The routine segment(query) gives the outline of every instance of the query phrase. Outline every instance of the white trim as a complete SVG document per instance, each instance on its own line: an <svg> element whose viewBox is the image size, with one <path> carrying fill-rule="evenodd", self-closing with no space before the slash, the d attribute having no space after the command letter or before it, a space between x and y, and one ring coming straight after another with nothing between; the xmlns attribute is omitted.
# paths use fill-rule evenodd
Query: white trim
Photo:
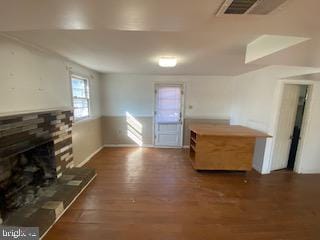
<svg viewBox="0 0 320 240"><path fill-rule="evenodd" d="M308 170L304 169L303 168L303 172L296 172L299 174L309 175L312 174L317 174L318 175L319 174L319 170L315 169L306 169Z"/></svg>
<svg viewBox="0 0 320 240"><path fill-rule="evenodd" d="M284 85L288 84L303 85L308 85L309 96L307 102L306 108L305 110L303 124L301 134L302 138L306 134L308 123L309 123L311 114L310 113L311 109L312 93L315 81L311 80L298 80L282 79L279 83L278 87L279 91L278 91L276 96L277 98L277 102L275 108L276 112L273 119L273 130L271 135L275 137L277 134L277 130L279 121L279 117L281 109L281 105L283 94ZM272 162L273 160L274 148L276 143L273 138L266 147L265 152L265 156L263 165L268 165L266 170L263 166L262 174L267 174L271 173ZM299 143L298 152L297 150L296 160L295 164L294 171L301 174L302 158L301 160L302 155L304 140Z"/></svg>
<svg viewBox="0 0 320 240"><path fill-rule="evenodd" d="M87 80L91 79L91 76L86 74L85 74L75 71L72 70L72 67L70 68L69 69L71 77L72 78L73 77L83 80ZM90 98L90 95L89 96Z"/></svg>
<svg viewBox="0 0 320 240"><path fill-rule="evenodd" d="M126 117L126 114L111 115L101 114L102 117ZM151 115L144 115L134 114L134 117L139 117L143 118L141 117L147 117L152 118L155 116Z"/></svg>
<svg viewBox="0 0 320 240"><path fill-rule="evenodd" d="M226 10L228 9L231 4L232 4L233 0L225 0L221 6L216 14L216 16L220 16L224 15Z"/></svg>
<svg viewBox="0 0 320 240"><path fill-rule="evenodd" d="M300 142L299 142L296 154L296 158L294 166L294 171L297 173L303 173L302 164L303 158L302 158L304 146L305 146L305 137L310 129L309 130L309 125L311 118L312 98L313 98L314 84L307 84L308 87L307 92L307 97L304 110L302 123L300 133Z"/></svg>
<svg viewBox="0 0 320 240"><path fill-rule="evenodd" d="M102 146L97 149L97 150L87 157L87 158L77 165L77 167L81 167L91 160L92 158L104 148L104 146Z"/></svg>
<svg viewBox="0 0 320 240"><path fill-rule="evenodd" d="M143 148L155 148L155 146L151 144L144 144L141 146L134 144L106 144L102 147L113 147L117 148L126 147L130 147L134 148L132 147Z"/></svg>
<svg viewBox="0 0 320 240"><path fill-rule="evenodd" d="M94 116L80 120L76 122L74 122L74 126L79 125L82 123L90 122L91 121L96 120L102 117L103 116Z"/></svg>
<svg viewBox="0 0 320 240"><path fill-rule="evenodd" d="M225 121L229 121L230 123L231 119L230 114L224 114L206 115L198 115L192 116L184 114L184 120L212 120ZM125 114L111 115L101 114L101 117L126 117L126 115ZM154 115L146 115L148 114L142 115L136 114L133 116L137 117L154 118ZM185 108L182 110L185 111Z"/></svg>
<svg viewBox="0 0 320 240"><path fill-rule="evenodd" d="M91 111L92 107L91 90L91 77L84 74L78 73L69 69L69 75L70 81L69 79L70 84L71 96L71 102L74 110L74 100L76 99L73 94L73 87L72 82L73 78L85 81L87 90L86 93L87 96L84 98L82 99L86 99L88 103L88 116L78 118L74 115L74 123L84 121L91 118L92 117L92 113Z"/></svg>
<svg viewBox="0 0 320 240"><path fill-rule="evenodd" d="M221 114L217 113L218 114L210 115L193 115L195 116L185 115L184 118L186 120L210 120L227 121L231 122L231 116L230 114L226 114L222 113Z"/></svg>
<svg viewBox="0 0 320 240"><path fill-rule="evenodd" d="M76 196L71 202L64 210L55 220L54 222L40 238L40 240L42 240L45 236L51 229L55 224L64 214L68 209L77 199L81 194L96 177L97 175L96 173L93 177L84 187Z"/></svg>
<svg viewBox="0 0 320 240"><path fill-rule="evenodd" d="M165 87L169 86L180 87L182 92L181 97L181 104L180 109L181 117L180 121L181 121L180 145L176 146L170 146L170 148L183 148L184 133L185 109L186 89L186 85L183 81L168 82L157 81L153 83L154 98L153 96L153 121L152 138L152 142L155 147L162 148L169 148L165 146L160 146L156 145L155 139L156 135L155 129L156 127L156 118L155 114L157 105L157 92L159 88L160 87L164 86Z"/></svg>
<svg viewBox="0 0 320 240"><path fill-rule="evenodd" d="M267 175L271 173L269 172L263 171L263 168L262 170L258 168L260 167L256 166L253 162L252 170L253 168L254 170L262 175Z"/></svg>
<svg viewBox="0 0 320 240"><path fill-rule="evenodd" d="M183 149L183 146L154 146L154 148L165 149Z"/></svg>
<svg viewBox="0 0 320 240"><path fill-rule="evenodd" d="M261 171L257 165L258 164L253 161L252 168L256 170L257 172L261 173Z"/></svg>
<svg viewBox="0 0 320 240"><path fill-rule="evenodd" d="M107 147L112 148L120 148L124 147L135 148L172 148L177 149L188 148L190 147L186 145L181 147L179 146L180 147L170 146L157 146L150 144L145 144L141 146L139 146L135 144L106 144L102 147L109 148Z"/></svg>

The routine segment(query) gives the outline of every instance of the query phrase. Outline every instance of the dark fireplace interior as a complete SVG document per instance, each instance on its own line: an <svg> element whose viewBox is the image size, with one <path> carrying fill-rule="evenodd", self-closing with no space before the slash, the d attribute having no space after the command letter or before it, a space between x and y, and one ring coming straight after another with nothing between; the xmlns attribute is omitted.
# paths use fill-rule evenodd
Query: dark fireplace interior
<svg viewBox="0 0 320 240"><path fill-rule="evenodd" d="M36 146L26 151L6 158L0 159L1 163L0 190L0 204L1 217L4 221L10 213L20 208L36 203L48 187L57 182L56 166L53 141L50 141Z"/></svg>
<svg viewBox="0 0 320 240"><path fill-rule="evenodd" d="M38 227L40 236L43 236L47 231L57 220L87 185L92 181L96 174L94 169L83 167L74 167L72 143L72 134L73 112L69 110L56 110L52 111L0 117L0 226Z"/></svg>

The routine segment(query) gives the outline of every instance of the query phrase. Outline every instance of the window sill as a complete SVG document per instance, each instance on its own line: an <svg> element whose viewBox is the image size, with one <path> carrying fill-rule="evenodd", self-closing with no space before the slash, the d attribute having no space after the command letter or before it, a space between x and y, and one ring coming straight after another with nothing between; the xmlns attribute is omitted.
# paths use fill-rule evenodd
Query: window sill
<svg viewBox="0 0 320 240"><path fill-rule="evenodd" d="M99 116L97 117L90 116L88 117L76 119L74 121L74 125L80 124L83 123L94 120L98 118L99 118Z"/></svg>

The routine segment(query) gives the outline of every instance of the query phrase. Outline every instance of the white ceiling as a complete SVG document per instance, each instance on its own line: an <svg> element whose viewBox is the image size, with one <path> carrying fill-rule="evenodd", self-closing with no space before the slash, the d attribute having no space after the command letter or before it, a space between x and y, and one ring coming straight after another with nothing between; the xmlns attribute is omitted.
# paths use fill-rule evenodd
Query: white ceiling
<svg viewBox="0 0 320 240"><path fill-rule="evenodd" d="M214 15L224 0L69 0L49 0L45 1L31 0L0 0L0 31L6 34L57 53L92 69L102 72L111 72L153 74L225 75L236 75L274 64L320 67L320 24L318 10L320 6L320 0L290 0L284 7L267 16L224 16L218 17ZM263 34L285 35L311 38L311 40L245 65L245 53L246 45ZM177 68L172 69L159 68L156 63L157 58L164 55L170 55L177 56L179 60Z"/></svg>
<svg viewBox="0 0 320 240"><path fill-rule="evenodd" d="M296 80L310 80L314 81L316 80L320 80L320 73L316 72L318 73L310 74L297 75L289 78L285 78L287 79Z"/></svg>

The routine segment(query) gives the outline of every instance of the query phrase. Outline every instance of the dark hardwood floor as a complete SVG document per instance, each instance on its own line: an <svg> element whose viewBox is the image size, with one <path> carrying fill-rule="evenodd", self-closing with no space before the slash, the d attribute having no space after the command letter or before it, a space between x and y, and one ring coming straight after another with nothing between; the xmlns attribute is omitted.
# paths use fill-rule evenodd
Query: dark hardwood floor
<svg viewBox="0 0 320 240"><path fill-rule="evenodd" d="M105 148L87 165L96 168L98 176L43 239L48 240L73 240L92 239L129 240L133 239L142 240L152 239L161 240L171 240L175 239L184 240L221 240L225 239L234 240L242 239L249 240L302 240L309 239L320 240L320 175L299 175L288 172L282 171L263 176L254 171L248 173L238 172L198 172L193 170L184 150L171 149Z"/></svg>

